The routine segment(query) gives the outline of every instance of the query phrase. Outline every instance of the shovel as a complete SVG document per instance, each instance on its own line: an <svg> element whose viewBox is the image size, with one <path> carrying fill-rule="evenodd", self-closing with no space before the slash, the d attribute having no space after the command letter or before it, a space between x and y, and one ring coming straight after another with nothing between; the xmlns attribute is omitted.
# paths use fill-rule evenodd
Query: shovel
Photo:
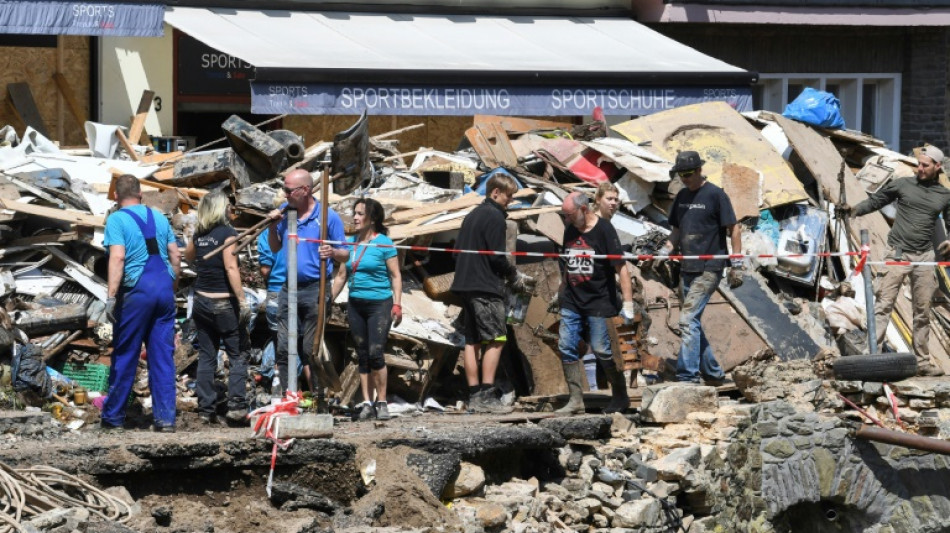
<svg viewBox="0 0 950 533"><path fill-rule="evenodd" d="M334 193L342 195L349 194L372 175L369 160L368 119L365 110L358 121L351 127L335 136L331 154L332 178L325 169L321 182L321 240L326 241L328 232L327 222L329 187L330 182L334 182ZM318 319L313 348L311 353L315 354L312 368L320 383L335 392L341 390L341 382L329 353L323 341L326 319L326 261L320 261L320 277Z"/></svg>

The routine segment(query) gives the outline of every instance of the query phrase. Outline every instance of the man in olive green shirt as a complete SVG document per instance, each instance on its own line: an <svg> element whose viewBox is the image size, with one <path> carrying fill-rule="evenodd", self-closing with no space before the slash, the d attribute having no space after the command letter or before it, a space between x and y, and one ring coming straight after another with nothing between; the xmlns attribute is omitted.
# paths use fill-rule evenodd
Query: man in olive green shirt
<svg viewBox="0 0 950 533"><path fill-rule="evenodd" d="M888 237L887 261L934 262L933 236L938 217L942 214L945 224L950 232L950 190L939 183L938 178L944 156L938 148L928 145L919 150L916 177L891 180L864 201L852 207L844 205L838 207L838 212L843 215L861 216L878 210L896 201L897 205L896 218ZM933 266L887 266L877 281L875 292L875 323L878 346L883 343L887 326L904 278L910 274L913 299L913 343L918 362L918 375L930 376L943 375L943 371L931 361L929 347L931 301L937 286ZM943 256L950 252L950 240L946 240L937 247Z"/></svg>

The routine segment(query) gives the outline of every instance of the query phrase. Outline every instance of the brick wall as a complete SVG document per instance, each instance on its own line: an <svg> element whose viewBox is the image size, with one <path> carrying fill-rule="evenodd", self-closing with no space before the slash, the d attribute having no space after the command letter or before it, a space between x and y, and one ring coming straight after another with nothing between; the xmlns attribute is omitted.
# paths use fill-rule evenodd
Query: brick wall
<svg viewBox="0 0 950 533"><path fill-rule="evenodd" d="M905 69L903 76L901 118L901 151L906 151L925 142L936 145L943 150L948 150L950 118L950 109L947 102L950 79L947 72L950 67L950 55L948 51L950 31L944 28L908 29L907 45L905 49Z"/></svg>

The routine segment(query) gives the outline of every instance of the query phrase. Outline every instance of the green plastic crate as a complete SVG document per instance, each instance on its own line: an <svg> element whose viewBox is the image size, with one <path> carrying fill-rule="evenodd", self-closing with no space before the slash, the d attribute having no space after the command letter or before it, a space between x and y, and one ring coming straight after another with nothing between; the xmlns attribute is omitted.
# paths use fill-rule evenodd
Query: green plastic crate
<svg viewBox="0 0 950 533"><path fill-rule="evenodd" d="M108 379L110 368L108 365L93 363L82 365L76 365L72 363L66 363L63 368L62 374L76 382L89 391L107 392L108 388Z"/></svg>

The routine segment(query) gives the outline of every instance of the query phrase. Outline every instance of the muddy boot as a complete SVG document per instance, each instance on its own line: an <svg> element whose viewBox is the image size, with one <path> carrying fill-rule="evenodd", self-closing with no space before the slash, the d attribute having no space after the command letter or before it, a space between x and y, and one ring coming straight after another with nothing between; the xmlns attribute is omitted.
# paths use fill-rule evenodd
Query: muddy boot
<svg viewBox="0 0 950 533"><path fill-rule="evenodd" d="M944 371L938 366L931 362L929 358L917 358L917 376L932 377L941 376L945 375Z"/></svg>
<svg viewBox="0 0 950 533"><path fill-rule="evenodd" d="M585 410L582 385L583 381L586 377L584 370L580 362L566 363L562 363L564 375L570 392L570 397L568 403L563 407L554 412L561 414L584 414Z"/></svg>
<svg viewBox="0 0 950 533"><path fill-rule="evenodd" d="M614 361L611 360L602 366L610 384L612 395L611 400L603 412L604 414L621 413L625 411L629 406L630 402L627 390L627 386L625 378L622 372L618 370Z"/></svg>

